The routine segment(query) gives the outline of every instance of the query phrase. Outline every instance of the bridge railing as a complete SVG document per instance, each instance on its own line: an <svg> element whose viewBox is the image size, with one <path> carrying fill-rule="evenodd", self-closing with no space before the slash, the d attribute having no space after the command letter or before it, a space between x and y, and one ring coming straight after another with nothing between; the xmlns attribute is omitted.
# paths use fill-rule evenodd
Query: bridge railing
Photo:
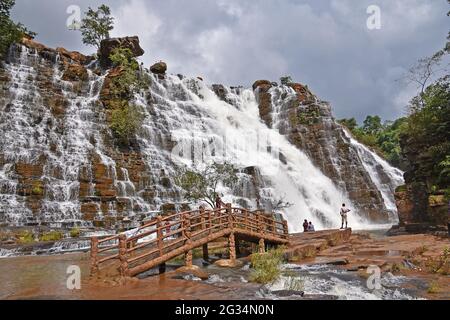
<svg viewBox="0 0 450 320"><path fill-rule="evenodd" d="M137 271L139 266L151 260L164 262L190 250L200 241L208 243L208 239L232 232L244 234L254 238L265 239L270 241L287 242L288 238L288 227L286 221L279 221L271 214L266 214L261 211L251 211L240 208L232 208L230 204L224 208L209 210L201 208L197 210L157 217L139 227L133 235L129 236L122 234L102 239L92 238L91 245L91 273L95 274L106 263L113 260L120 261L120 270L122 275L129 275L131 270Z"/></svg>

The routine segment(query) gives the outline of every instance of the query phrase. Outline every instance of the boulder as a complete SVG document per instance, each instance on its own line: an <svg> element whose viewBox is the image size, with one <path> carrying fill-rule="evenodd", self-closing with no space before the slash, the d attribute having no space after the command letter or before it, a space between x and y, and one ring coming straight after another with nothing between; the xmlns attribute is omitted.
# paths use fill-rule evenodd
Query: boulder
<svg viewBox="0 0 450 320"><path fill-rule="evenodd" d="M62 77L62 80L67 81L75 82L76 81L84 81L88 80L88 73L85 67L80 64L70 64L65 71Z"/></svg>
<svg viewBox="0 0 450 320"><path fill-rule="evenodd" d="M83 65L88 63L95 59L91 56L86 56L76 51L69 51L64 48L59 47L55 50L64 58L66 58Z"/></svg>
<svg viewBox="0 0 450 320"><path fill-rule="evenodd" d="M150 71L155 74L160 74L162 75L166 73L167 69L167 64L165 62L159 61L161 62L156 63L150 67Z"/></svg>
<svg viewBox="0 0 450 320"><path fill-rule="evenodd" d="M179 268L175 271L177 274L186 275L191 275L198 278L202 280L207 280L209 277L208 273L200 269L200 267L194 265L194 266L189 267L185 266Z"/></svg>
<svg viewBox="0 0 450 320"><path fill-rule="evenodd" d="M224 268L234 268L241 267L243 266L243 262L238 260L233 261L229 259L223 259L215 262L214 265Z"/></svg>
<svg viewBox="0 0 450 320"><path fill-rule="evenodd" d="M266 80L257 80L253 85L253 90L255 90L260 87L265 87L267 89L271 87L272 87L272 83L270 81Z"/></svg>
<svg viewBox="0 0 450 320"><path fill-rule="evenodd" d="M102 40L100 46L99 53L102 64L110 63L109 57L114 50L118 48L126 48L130 49L134 57L138 57L143 55L146 52L141 48L139 39L136 35L132 37L114 38Z"/></svg>

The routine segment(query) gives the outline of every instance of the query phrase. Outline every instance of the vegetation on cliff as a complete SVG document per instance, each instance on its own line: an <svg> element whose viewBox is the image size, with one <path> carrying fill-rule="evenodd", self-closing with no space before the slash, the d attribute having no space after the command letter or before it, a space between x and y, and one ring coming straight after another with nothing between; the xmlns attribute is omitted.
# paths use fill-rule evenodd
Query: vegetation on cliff
<svg viewBox="0 0 450 320"><path fill-rule="evenodd" d="M393 121L388 121L382 122L382 119L378 116L369 115L364 121L362 126L358 124L355 118L345 119L338 120L338 122L348 128L354 137L359 141L372 149L382 156L392 165L405 170L405 164L401 156L400 135L406 124L407 118L403 117Z"/></svg>
<svg viewBox="0 0 450 320"><path fill-rule="evenodd" d="M110 98L109 105L112 110L110 125L112 130L122 143L127 143L132 136L134 136L141 126L142 122L142 116L138 106L129 102L133 99L133 95L145 85L145 78L139 76L139 64L134 58L130 49L126 48L118 48L113 51L110 58L117 72L117 76L112 78L109 89L110 91Z"/></svg>
<svg viewBox="0 0 450 320"><path fill-rule="evenodd" d="M23 24L12 21L10 17L10 12L15 4L15 0L0 0L0 60L3 60L9 48L13 43L17 43L21 40L23 36L27 35L32 37L35 36L35 33L28 30Z"/></svg>
<svg viewBox="0 0 450 320"><path fill-rule="evenodd" d="M99 49L101 41L109 38L110 34L114 27L114 19L111 15L111 11L109 7L103 4L96 10L94 10L90 7L89 7L84 19L82 19L80 31L81 31L83 43L87 45L93 46Z"/></svg>

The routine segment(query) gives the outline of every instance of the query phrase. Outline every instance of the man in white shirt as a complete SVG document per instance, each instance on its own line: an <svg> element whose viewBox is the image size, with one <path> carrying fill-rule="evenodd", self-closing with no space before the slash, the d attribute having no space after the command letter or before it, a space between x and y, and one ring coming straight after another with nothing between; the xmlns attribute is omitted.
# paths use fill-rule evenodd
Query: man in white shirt
<svg viewBox="0 0 450 320"><path fill-rule="evenodd" d="M340 212L342 219L342 224L341 229L344 229L344 222L345 224L345 228L349 227L348 226L348 220L347 215L351 210L347 208L345 204L342 204L342 208L341 208Z"/></svg>

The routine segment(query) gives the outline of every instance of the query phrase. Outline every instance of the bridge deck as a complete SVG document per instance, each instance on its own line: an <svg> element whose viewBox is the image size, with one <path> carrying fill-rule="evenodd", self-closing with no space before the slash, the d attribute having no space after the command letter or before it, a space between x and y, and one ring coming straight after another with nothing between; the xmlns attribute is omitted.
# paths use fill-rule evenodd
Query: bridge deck
<svg viewBox="0 0 450 320"><path fill-rule="evenodd" d="M277 221L272 214L266 214L260 211L251 212L245 209L232 208L229 204L226 208L213 210L199 210L175 214L163 217L158 217L147 223L138 229L133 236L129 237L123 234L100 239L94 236L91 241L91 274L95 275L100 269L108 264L117 265L121 275L125 277L135 276L152 268L162 264L180 255L185 254L186 265L192 265L192 250L205 245L220 238L229 237L230 260L236 259L235 244L236 237L248 241L259 243L260 247L264 247L264 243L287 244L289 240L287 221Z"/></svg>

